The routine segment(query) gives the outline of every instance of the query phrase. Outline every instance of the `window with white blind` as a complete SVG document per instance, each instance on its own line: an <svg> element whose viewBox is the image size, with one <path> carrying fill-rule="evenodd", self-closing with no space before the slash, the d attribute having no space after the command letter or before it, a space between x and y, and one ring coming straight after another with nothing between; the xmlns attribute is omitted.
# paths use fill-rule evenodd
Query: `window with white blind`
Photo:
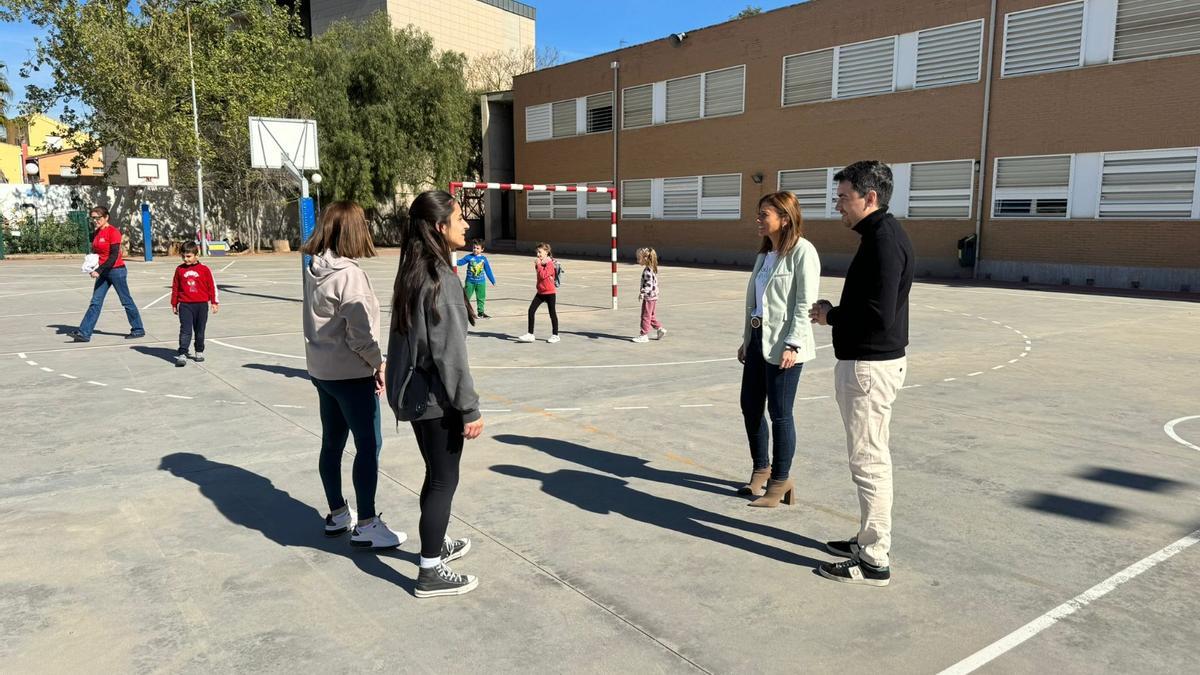
<svg viewBox="0 0 1200 675"><path fill-rule="evenodd" d="M613 130L613 104L612 91L586 97L586 133L607 132Z"/></svg>
<svg viewBox="0 0 1200 675"><path fill-rule="evenodd" d="M1117 61L1200 51L1200 0L1118 0L1113 60Z"/></svg>
<svg viewBox="0 0 1200 675"><path fill-rule="evenodd" d="M833 68L835 49L831 48L818 51L784 57L783 65L783 82L782 103L785 106L833 99Z"/></svg>
<svg viewBox="0 0 1200 675"><path fill-rule="evenodd" d="M526 191L527 211L527 219L532 220L549 220L552 216L552 200L550 192L542 191Z"/></svg>
<svg viewBox="0 0 1200 675"><path fill-rule="evenodd" d="M827 219L832 217L832 203L836 193L832 180L834 170L823 168L819 169L791 170L780 171L778 175L778 190L790 192L796 197L800 204L803 218L810 219Z"/></svg>
<svg viewBox="0 0 1200 675"><path fill-rule="evenodd" d="M1044 72L1077 67L1082 63L1083 34L1085 3L1081 0L1063 4L1010 13L1005 18L1005 30L1002 75L1006 77Z"/></svg>
<svg viewBox="0 0 1200 675"><path fill-rule="evenodd" d="M666 81L666 122L672 122L699 119L701 115L702 74L688 77Z"/></svg>
<svg viewBox="0 0 1200 675"><path fill-rule="evenodd" d="M837 52L835 89L837 98L847 98L894 92L895 78L895 64L896 36L881 39L838 47Z"/></svg>
<svg viewBox="0 0 1200 675"><path fill-rule="evenodd" d="M653 183L652 179L641 179L637 180L621 180L621 216L625 219L650 219L652 215L652 201Z"/></svg>
<svg viewBox="0 0 1200 675"><path fill-rule="evenodd" d="M703 99L704 103L702 113L703 117L711 117L743 113L744 104L744 85L745 69L743 65L736 67L705 73L703 77Z"/></svg>
<svg viewBox="0 0 1200 675"><path fill-rule="evenodd" d="M552 217L556 220L573 220L578 218L578 211L579 193L575 192L563 192L555 191L551 193L552 199Z"/></svg>
<svg viewBox="0 0 1200 675"><path fill-rule="evenodd" d="M920 31L917 35L916 70L915 88L944 86L979 81L981 73L981 67L984 24L982 20L974 21Z"/></svg>
<svg viewBox="0 0 1200 675"><path fill-rule="evenodd" d="M559 138L577 135L577 121L576 114L577 106L575 99L552 103L552 138Z"/></svg>
<svg viewBox="0 0 1200 675"><path fill-rule="evenodd" d="M584 194L585 217L589 219L596 219L611 220L611 203L612 197L611 193L602 193L588 192ZM613 184L610 182L593 182L585 185L588 187L600 187L611 188Z"/></svg>
<svg viewBox="0 0 1200 675"><path fill-rule="evenodd" d="M699 215L699 182L697 176L668 178L662 180L662 218L667 219L697 219Z"/></svg>
<svg viewBox="0 0 1200 675"><path fill-rule="evenodd" d="M653 83L629 88L623 90L623 128L633 128L653 125Z"/></svg>
<svg viewBox="0 0 1200 675"><path fill-rule="evenodd" d="M974 160L959 160L955 161L912 163L908 207L908 218L970 218L974 167Z"/></svg>
<svg viewBox="0 0 1200 675"><path fill-rule="evenodd" d="M539 105L526 107L526 142L540 141L550 139L552 130L551 119L551 108L550 104Z"/></svg>
<svg viewBox="0 0 1200 675"><path fill-rule="evenodd" d="M1052 155L1044 156L998 158L995 164L993 198L993 218L1064 218L1068 216L1072 161L1071 155Z"/></svg>
<svg viewBox="0 0 1200 675"><path fill-rule="evenodd" d="M1104 218L1162 218L1181 219L1192 218L1196 197L1197 148L1140 152L1104 153L1100 188L1099 217Z"/></svg>
<svg viewBox="0 0 1200 675"><path fill-rule="evenodd" d="M699 215L701 219L728 220L735 220L740 218L741 195L741 174L729 174L725 175L700 176L701 189L700 194Z"/></svg>

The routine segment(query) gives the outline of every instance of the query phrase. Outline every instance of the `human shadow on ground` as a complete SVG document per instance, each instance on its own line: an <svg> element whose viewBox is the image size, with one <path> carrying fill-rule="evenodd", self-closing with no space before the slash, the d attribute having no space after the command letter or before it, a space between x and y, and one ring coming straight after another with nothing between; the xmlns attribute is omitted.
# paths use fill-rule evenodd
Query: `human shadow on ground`
<svg viewBox="0 0 1200 675"><path fill-rule="evenodd" d="M325 537L322 531L324 516L316 509L274 486L270 479L237 466L213 461L199 454L179 452L164 456L157 468L195 484L201 492L228 521L259 533L280 546L312 549L348 558L363 572L398 586L411 594L415 588L415 579L406 576L384 562L383 558L408 561L416 571L417 555L396 549L388 551L356 551L351 548L347 533L337 537Z"/></svg>
<svg viewBox="0 0 1200 675"><path fill-rule="evenodd" d="M46 326L46 328L54 329L56 335L67 335L74 331L78 330L78 325L52 324ZM104 335L123 336L127 333L120 333L95 329L93 331L93 335Z"/></svg>
<svg viewBox="0 0 1200 675"><path fill-rule="evenodd" d="M516 338L517 336L505 333L471 330L469 334L472 336L495 339L510 342L519 342Z"/></svg>
<svg viewBox="0 0 1200 675"><path fill-rule="evenodd" d="M178 354L178 349L174 348L158 347L140 345L132 346L133 350L144 355L155 357L173 364Z"/></svg>
<svg viewBox="0 0 1200 675"><path fill-rule="evenodd" d="M1188 483L1171 478L1129 471L1108 467L1098 467L1094 466L1088 468L1079 474L1080 478L1091 481L1113 485L1142 491L1163 493L1175 491L1188 486Z"/></svg>
<svg viewBox="0 0 1200 675"><path fill-rule="evenodd" d="M282 375L288 378L299 378L308 380L310 377L306 369L295 368L278 365L250 363L251 364L243 364L244 368L252 369Z"/></svg>
<svg viewBox="0 0 1200 675"><path fill-rule="evenodd" d="M1021 505L1029 509L1055 515L1093 522L1106 525L1121 525L1129 514L1126 509L1113 505L1061 495L1042 492L1031 492L1026 494L1018 501Z"/></svg>
<svg viewBox="0 0 1200 675"><path fill-rule="evenodd" d="M565 469L546 474L530 468L511 465L493 465L490 470L500 474L518 478L540 481L543 492L586 511L598 514L619 514L630 519L724 545L785 563L815 568L820 561L719 528L732 529L767 536L814 549L818 548L817 542L791 532L714 513L680 502L648 494L629 487L629 483L621 479L589 472Z"/></svg>
<svg viewBox="0 0 1200 675"><path fill-rule="evenodd" d="M560 331L560 334L567 335L573 335L595 340L604 339L615 340L623 342L629 342L635 335L618 335L593 331Z"/></svg>
<svg viewBox="0 0 1200 675"><path fill-rule="evenodd" d="M302 298L289 297L283 296L264 294L241 290L242 286L221 284L218 287L220 291L248 297L276 300L299 303L303 302Z"/></svg>
<svg viewBox="0 0 1200 675"><path fill-rule="evenodd" d="M635 478L684 487L719 495L734 495L741 483L688 472L660 469L650 466L648 459L593 448L557 439L524 436L512 434L501 434L492 437L495 441L512 445L525 446L559 459L623 478Z"/></svg>

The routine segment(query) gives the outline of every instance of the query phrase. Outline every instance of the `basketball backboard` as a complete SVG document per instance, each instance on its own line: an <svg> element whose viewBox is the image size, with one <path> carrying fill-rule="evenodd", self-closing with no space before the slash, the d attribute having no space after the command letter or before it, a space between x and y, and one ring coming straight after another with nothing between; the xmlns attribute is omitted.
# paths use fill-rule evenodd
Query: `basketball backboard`
<svg viewBox="0 0 1200 675"><path fill-rule="evenodd" d="M319 163L316 122L312 120L254 117L249 117L249 124L251 155L251 167L261 169L276 169L285 167L285 154L299 171L319 171Z"/></svg>
<svg viewBox="0 0 1200 675"><path fill-rule="evenodd" d="M155 187L169 187L168 163L166 159L142 158L126 158L126 177L128 185L132 186Z"/></svg>

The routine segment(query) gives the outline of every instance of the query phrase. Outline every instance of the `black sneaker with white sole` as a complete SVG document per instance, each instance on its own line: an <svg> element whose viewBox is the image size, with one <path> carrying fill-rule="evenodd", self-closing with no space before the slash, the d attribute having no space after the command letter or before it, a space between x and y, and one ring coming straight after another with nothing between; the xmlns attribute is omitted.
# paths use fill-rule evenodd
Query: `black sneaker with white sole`
<svg viewBox="0 0 1200 675"><path fill-rule="evenodd" d="M462 557L471 549L472 542L469 538L453 539L446 537L442 545L440 557L443 563L447 563Z"/></svg>
<svg viewBox="0 0 1200 675"><path fill-rule="evenodd" d="M835 563L824 563L819 566L818 570L821 576L839 582L880 587L887 586L890 581L890 567L877 567L857 558L851 559Z"/></svg>
<svg viewBox="0 0 1200 675"><path fill-rule="evenodd" d="M458 574L453 571L443 562L433 567L425 568L420 568L414 595L419 598L460 595L471 591L478 586L478 579L471 575Z"/></svg>
<svg viewBox="0 0 1200 675"><path fill-rule="evenodd" d="M853 537L848 540L832 541L825 542L825 548L830 554L846 558L851 558L857 556L860 550L856 537Z"/></svg>

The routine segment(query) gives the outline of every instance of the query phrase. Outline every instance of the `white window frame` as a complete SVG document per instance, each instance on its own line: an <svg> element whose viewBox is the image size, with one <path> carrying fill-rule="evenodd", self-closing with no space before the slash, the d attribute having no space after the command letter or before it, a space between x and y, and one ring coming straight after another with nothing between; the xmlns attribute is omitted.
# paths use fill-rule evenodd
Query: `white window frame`
<svg viewBox="0 0 1200 675"><path fill-rule="evenodd" d="M987 37L986 21L982 18L966 21L923 29L916 31L913 58L914 78L912 90L923 90L977 83L982 79L982 72L984 57L983 47ZM980 39L976 56L977 64L976 74L974 80L945 84L923 85L917 84L916 78L917 76L916 69L919 64L920 42L922 34L938 30L967 25L977 23L980 27Z"/></svg>
<svg viewBox="0 0 1200 675"><path fill-rule="evenodd" d="M973 217L976 207L975 196L977 169L976 160L972 158L959 158L957 159L935 160L907 163L909 170L909 189L907 198L904 205L904 213L907 218L918 220L969 220ZM912 167L923 165L949 163L954 162L971 162L970 184L966 195L968 210L966 215L958 216L912 216L912 197L914 193L929 192L928 190L914 189L912 185L911 176Z"/></svg>
<svg viewBox="0 0 1200 675"><path fill-rule="evenodd" d="M811 215L802 209L801 217L807 220L832 220L840 218L833 209L836 198L836 187L833 183L833 176L842 168L824 167L782 169L777 172L776 181L777 190L785 191L782 185L783 174L791 172L808 171L814 172L824 170L826 174L825 183L825 195L822 202L825 209L820 213Z"/></svg>
<svg viewBox="0 0 1200 675"><path fill-rule="evenodd" d="M1095 220L1114 221L1159 221L1178 222L1200 219L1200 147L1185 147L1147 149L1101 152L1099 165L1096 177L1096 199ZM1152 154L1168 152L1187 151L1192 151L1196 156L1196 168L1193 185L1191 215L1187 217L1148 216L1144 217L1116 216L1104 216L1101 211L1103 192L1104 164L1109 155Z"/></svg>
<svg viewBox="0 0 1200 675"><path fill-rule="evenodd" d="M652 220L654 217L654 207L655 179L649 178L643 178L639 179L622 179L620 192L621 200L619 205L621 218L633 220ZM625 187L627 183L643 181L649 183L650 189L649 193L650 199L650 203L643 211L640 206L631 212L624 203L624 196L630 193Z"/></svg>
<svg viewBox="0 0 1200 675"><path fill-rule="evenodd" d="M785 108L823 103L836 100L837 62L837 45L783 56L781 60L780 89L780 107ZM831 76L829 98L793 103L785 103L786 86L787 58L799 57L826 51L832 50Z"/></svg>
<svg viewBox="0 0 1200 675"><path fill-rule="evenodd" d="M1087 42L1088 16L1089 4L1088 0L1067 0L1067 1L1051 5L1046 5L1007 13L1004 18L1000 67L1000 75L1001 79L1039 75L1058 72L1080 68L1084 65L1084 55ZM1052 8L1081 3L1083 4L1082 29L1077 63L1073 66L1066 66L1050 70L1042 70L1027 73L1005 74L1008 52L1008 40L1011 17L1034 12L1041 12Z"/></svg>
<svg viewBox="0 0 1200 675"><path fill-rule="evenodd" d="M1075 153L1052 153L1043 155L1028 155L995 157L993 161L993 170L991 174L991 185L990 196L991 206L989 219L993 219L1001 221L1026 220L1045 220L1058 221L1071 219L1075 181ZM1002 198L997 196L998 167L1001 159L1028 159L1064 156L1069 157L1069 164L1068 181L1065 191L1066 208L1064 214L1059 216L1033 214L1017 216L1005 216L997 215L997 202ZM1023 193L1030 196L1013 197L1013 199L1027 199L1035 200L1043 198L1058 198L1050 195L1041 196L1036 193L1038 189L1034 188L1032 192Z"/></svg>

